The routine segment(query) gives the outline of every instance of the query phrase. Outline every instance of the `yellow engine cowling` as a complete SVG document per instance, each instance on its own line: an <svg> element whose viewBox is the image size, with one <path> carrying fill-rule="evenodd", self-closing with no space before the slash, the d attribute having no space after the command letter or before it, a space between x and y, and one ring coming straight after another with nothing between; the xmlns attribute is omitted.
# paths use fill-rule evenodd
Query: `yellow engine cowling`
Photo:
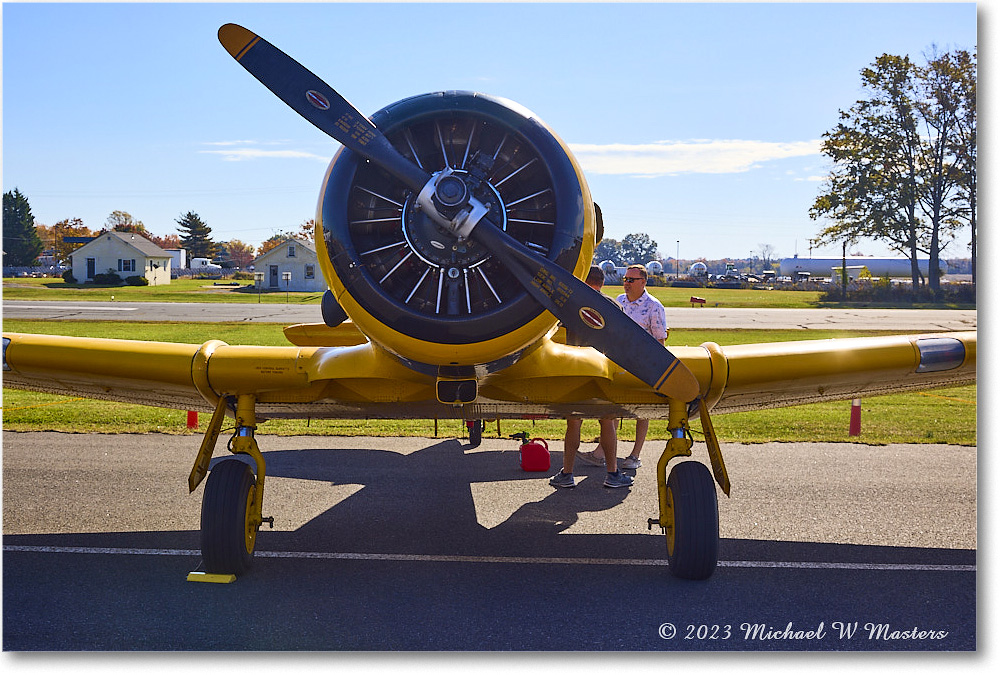
<svg viewBox="0 0 1000 675"><path fill-rule="evenodd" d="M473 240L460 240L433 222L416 206L416 195L402 183L345 148L334 157L326 174L317 211L316 237L319 260L330 289L324 304L340 307L361 331L416 370L432 370L424 364L447 364L459 367L486 366L488 370L508 365L555 326L556 319L537 304L499 261ZM405 99L374 114L371 119L401 153L432 174L450 167L495 216L501 213L502 228L517 240L582 279L589 268L598 236L596 209L581 170L569 150L550 128L521 106L509 101L472 92L442 92Z"/></svg>

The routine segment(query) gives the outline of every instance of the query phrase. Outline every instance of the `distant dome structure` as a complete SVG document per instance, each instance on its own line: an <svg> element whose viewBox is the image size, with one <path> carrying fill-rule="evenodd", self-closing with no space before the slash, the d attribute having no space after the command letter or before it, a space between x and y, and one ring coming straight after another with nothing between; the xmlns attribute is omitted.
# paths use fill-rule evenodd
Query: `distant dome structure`
<svg viewBox="0 0 1000 675"><path fill-rule="evenodd" d="M657 275L663 273L663 264L659 261L649 261L645 266L648 273Z"/></svg>
<svg viewBox="0 0 1000 675"><path fill-rule="evenodd" d="M708 269L706 264L701 262L694 262L690 267L688 271L688 275L695 277L706 277L708 274Z"/></svg>
<svg viewBox="0 0 1000 675"><path fill-rule="evenodd" d="M606 260L599 263L600 269L606 274L614 273L616 270L616 266L611 260Z"/></svg>

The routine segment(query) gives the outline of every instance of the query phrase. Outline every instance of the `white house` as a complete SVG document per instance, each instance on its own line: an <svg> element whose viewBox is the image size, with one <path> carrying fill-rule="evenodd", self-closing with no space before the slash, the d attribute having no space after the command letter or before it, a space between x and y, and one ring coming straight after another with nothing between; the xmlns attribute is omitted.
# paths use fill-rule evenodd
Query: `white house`
<svg viewBox="0 0 1000 675"><path fill-rule="evenodd" d="M313 243L302 239L289 239L269 251L258 257L253 261L255 272L264 274L263 288L273 290L284 290L300 292L323 292L327 287L319 268L317 254ZM285 273L290 275L286 282Z"/></svg>
<svg viewBox="0 0 1000 675"><path fill-rule="evenodd" d="M129 232L108 231L101 234L75 251L70 256L73 276L80 282L93 280L97 274L113 272L123 279L133 276L144 276L151 285L169 284L172 258L169 253L140 235Z"/></svg>

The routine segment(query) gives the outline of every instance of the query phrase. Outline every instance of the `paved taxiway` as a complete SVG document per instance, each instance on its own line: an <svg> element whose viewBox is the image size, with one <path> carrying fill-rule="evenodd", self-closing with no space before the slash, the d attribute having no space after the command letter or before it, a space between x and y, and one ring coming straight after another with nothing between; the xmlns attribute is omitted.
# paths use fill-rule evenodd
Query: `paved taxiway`
<svg viewBox="0 0 1000 675"><path fill-rule="evenodd" d="M627 491L601 488L601 468L579 468L577 489L555 491L542 473L521 472L514 441L488 438L475 450L455 439L258 437L269 466L264 514L275 516L275 529L261 531L255 568L233 585L191 584L185 574L197 567L201 487L190 496L185 483L199 440L197 436L4 433L3 648L9 650L335 649L340 650L967 650L976 648L976 448L951 446L820 444L724 445L733 490L730 499L720 495L722 562L708 582L677 581L664 569L665 538L645 525L657 509L652 464L661 443L650 444L635 486ZM553 465L560 461L561 443L552 442ZM706 459L699 443L694 459Z"/></svg>
<svg viewBox="0 0 1000 675"><path fill-rule="evenodd" d="M672 328L699 328L814 329L835 328L847 330L888 330L930 332L973 330L977 328L977 310L869 309L780 309L707 307L674 307L668 309L668 320ZM282 323L287 324L322 322L319 304L282 304L90 302L3 301L4 317L32 319L230 322Z"/></svg>

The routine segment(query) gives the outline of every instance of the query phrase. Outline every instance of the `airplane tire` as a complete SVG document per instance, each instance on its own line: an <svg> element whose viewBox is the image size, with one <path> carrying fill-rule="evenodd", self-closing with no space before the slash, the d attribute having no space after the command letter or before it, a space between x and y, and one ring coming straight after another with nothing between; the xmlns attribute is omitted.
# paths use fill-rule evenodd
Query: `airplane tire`
<svg viewBox="0 0 1000 675"><path fill-rule="evenodd" d="M467 425L469 434L470 447L478 447L481 443L484 426L484 422L480 420L467 421Z"/></svg>
<svg viewBox="0 0 1000 675"><path fill-rule="evenodd" d="M706 466L697 461L687 461L676 465L670 472L667 482L667 498L672 505L673 519L672 527L667 528L668 567L674 576L690 580L703 580L713 575L718 559L719 527L717 494L713 477Z"/></svg>
<svg viewBox="0 0 1000 675"><path fill-rule="evenodd" d="M213 574L242 574L250 569L258 527L251 527L249 521L255 495L255 476L250 466L237 459L227 459L218 463L212 470L207 480L202 504L201 525L201 545L205 572Z"/></svg>

